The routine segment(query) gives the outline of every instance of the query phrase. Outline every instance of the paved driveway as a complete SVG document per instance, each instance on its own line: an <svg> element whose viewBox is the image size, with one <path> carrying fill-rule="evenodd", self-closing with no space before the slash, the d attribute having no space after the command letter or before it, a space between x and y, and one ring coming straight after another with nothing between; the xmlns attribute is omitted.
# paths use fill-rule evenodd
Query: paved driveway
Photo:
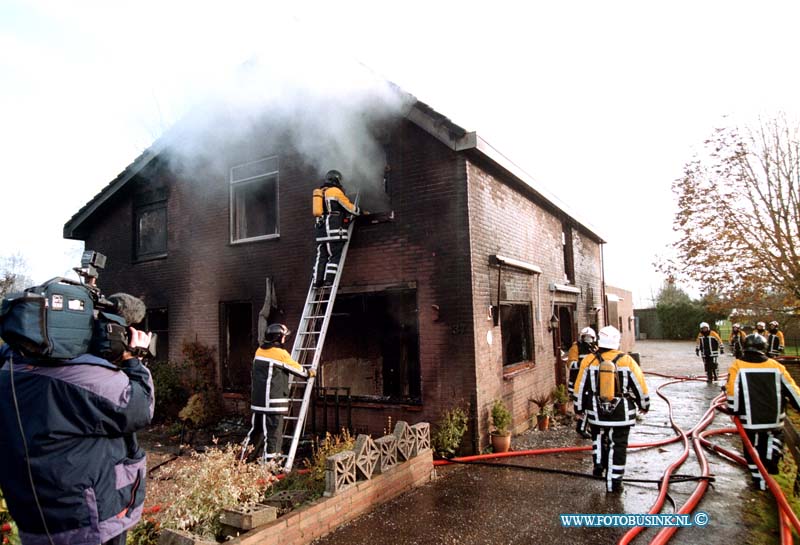
<svg viewBox="0 0 800 545"><path fill-rule="evenodd" d="M625 532L619 528L566 528L561 526L559 515L567 513L646 513L657 496L657 485L648 483L627 483L622 494L605 494L603 483L583 478L518 469L459 465L440 468L438 479L378 508L317 542L318 545L399 544L544 544L595 545L616 542ZM698 508L710 515L708 526L680 529L670 543L731 545L748 543L746 528L741 519L747 505L757 497L748 485L748 477L742 468L714 454L708 454L712 473L717 478ZM703 364L696 356L691 342L640 341L637 345L644 371L680 375L703 375ZM671 399L678 425L688 430L708 408L710 402L720 391L719 384L707 385L704 380L687 382L664 387L663 392ZM655 391L670 380L649 375L647 379L653 401L651 410L631 434L630 443L649 442L674 435L669 423L667 405ZM674 445L629 452L626 477L658 479L667 465L678 456L682 445ZM580 453L505 459L507 463L565 469L591 473L589 453ZM552 446L554 440L565 446L588 443L566 428L549 432L530 432L514 438L515 449ZM670 485L670 498L662 512L672 512L674 505L681 506L695 487L691 482ZM700 475L699 466L692 450L686 463L677 471L681 474ZM715 442L739 452L741 447L738 439L714 438ZM657 531L648 530L635 539L633 543L648 543ZM718 414L712 427L728 427L730 423L727 417ZM720 358L720 376L726 371L732 360L727 354Z"/></svg>

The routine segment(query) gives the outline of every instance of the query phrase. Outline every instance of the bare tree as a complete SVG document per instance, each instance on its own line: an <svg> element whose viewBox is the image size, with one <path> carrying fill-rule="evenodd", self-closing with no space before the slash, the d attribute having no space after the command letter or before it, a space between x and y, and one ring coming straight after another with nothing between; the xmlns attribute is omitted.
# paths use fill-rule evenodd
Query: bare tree
<svg viewBox="0 0 800 545"><path fill-rule="evenodd" d="M3 297L10 293L21 291L31 284L27 262L20 252L7 257L0 259L0 297Z"/></svg>
<svg viewBox="0 0 800 545"><path fill-rule="evenodd" d="M672 184L680 206L672 225L680 238L674 245L678 258L661 264L661 269L672 276L693 282L727 307L774 313L792 312L800 308L800 240L798 233L800 222L800 125L782 114L774 119L761 120L755 128L726 127L716 130L711 138L705 142L707 155L696 158L685 166L683 176Z"/></svg>

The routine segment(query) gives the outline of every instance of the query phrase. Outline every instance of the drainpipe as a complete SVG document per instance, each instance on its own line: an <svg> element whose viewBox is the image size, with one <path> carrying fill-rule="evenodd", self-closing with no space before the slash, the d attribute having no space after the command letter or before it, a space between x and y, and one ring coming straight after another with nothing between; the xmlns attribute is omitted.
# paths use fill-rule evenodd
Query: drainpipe
<svg viewBox="0 0 800 545"><path fill-rule="evenodd" d="M608 304L606 298L606 289L604 273L604 252L603 243L600 244L601 256L600 268L601 276L601 304L603 311L604 321L604 326L610 325L608 322ZM598 332L600 328L598 323Z"/></svg>

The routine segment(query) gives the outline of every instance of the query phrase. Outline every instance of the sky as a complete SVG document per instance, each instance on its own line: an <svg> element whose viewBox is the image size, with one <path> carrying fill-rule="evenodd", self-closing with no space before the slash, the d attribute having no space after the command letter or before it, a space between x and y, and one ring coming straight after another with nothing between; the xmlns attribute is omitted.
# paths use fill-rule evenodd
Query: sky
<svg viewBox="0 0 800 545"><path fill-rule="evenodd" d="M21 253L35 282L65 273L79 261L82 244L62 239L63 224L168 128L252 56L279 58L293 51L358 60L468 130L474 131L542 184L606 239L604 250L607 283L633 292L636 307L647 306L663 281L652 264L668 252L676 203L670 186L716 126L797 109L800 75L795 38L800 2L784 2L498 1L310 2L226 2L74 0L2 0L0 10L0 168L3 172L0 258ZM306 75L322 87L338 85L330 71L316 72L312 62Z"/></svg>

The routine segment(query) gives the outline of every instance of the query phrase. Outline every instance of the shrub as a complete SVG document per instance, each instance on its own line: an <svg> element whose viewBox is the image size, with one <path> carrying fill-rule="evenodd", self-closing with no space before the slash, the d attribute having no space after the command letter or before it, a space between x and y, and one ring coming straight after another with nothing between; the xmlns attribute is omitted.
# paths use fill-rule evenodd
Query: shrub
<svg viewBox="0 0 800 545"><path fill-rule="evenodd" d="M559 384L552 390L551 396L556 403L563 404L567 403L569 400L569 396L567 392L566 386L563 384Z"/></svg>
<svg viewBox="0 0 800 545"><path fill-rule="evenodd" d="M342 429L342 434L332 435L327 431L322 441L314 442L312 460L307 460L305 465L309 469L307 486L313 497L321 496L324 491L325 483L325 477L326 459L330 456L353 448L355 444L355 440L346 429Z"/></svg>
<svg viewBox="0 0 800 545"><path fill-rule="evenodd" d="M462 438L468 427L468 416L466 411L458 406L444 412L438 423L431 439L433 448L436 454L441 457L445 458L454 456L457 452L461 444Z"/></svg>
<svg viewBox="0 0 800 545"><path fill-rule="evenodd" d="M20 542L18 529L11 517L1 490L0 491L0 541L5 545L20 545Z"/></svg>
<svg viewBox="0 0 800 545"><path fill-rule="evenodd" d="M243 463L239 459L240 449L238 445L230 444L223 448L211 447L205 453L192 453L194 463L188 464L174 471L171 475L177 495L173 501L162 509L150 519L153 525L159 523L162 527L188 531L209 538L216 538L220 530L220 514L223 509L236 507L248 503L256 502L264 497L266 491L275 480L275 476L269 471L270 466ZM170 471L168 467L163 471Z"/></svg>
<svg viewBox="0 0 800 545"><path fill-rule="evenodd" d="M184 383L185 365L167 361L152 362L149 366L152 376L156 395L154 421L159 422L167 422L177 418L180 408L186 404L189 398L189 391Z"/></svg>
<svg viewBox="0 0 800 545"><path fill-rule="evenodd" d="M508 429L512 422L512 416L510 412L503 401L499 399L494 401L491 411L491 419L497 435L506 435L510 432Z"/></svg>

